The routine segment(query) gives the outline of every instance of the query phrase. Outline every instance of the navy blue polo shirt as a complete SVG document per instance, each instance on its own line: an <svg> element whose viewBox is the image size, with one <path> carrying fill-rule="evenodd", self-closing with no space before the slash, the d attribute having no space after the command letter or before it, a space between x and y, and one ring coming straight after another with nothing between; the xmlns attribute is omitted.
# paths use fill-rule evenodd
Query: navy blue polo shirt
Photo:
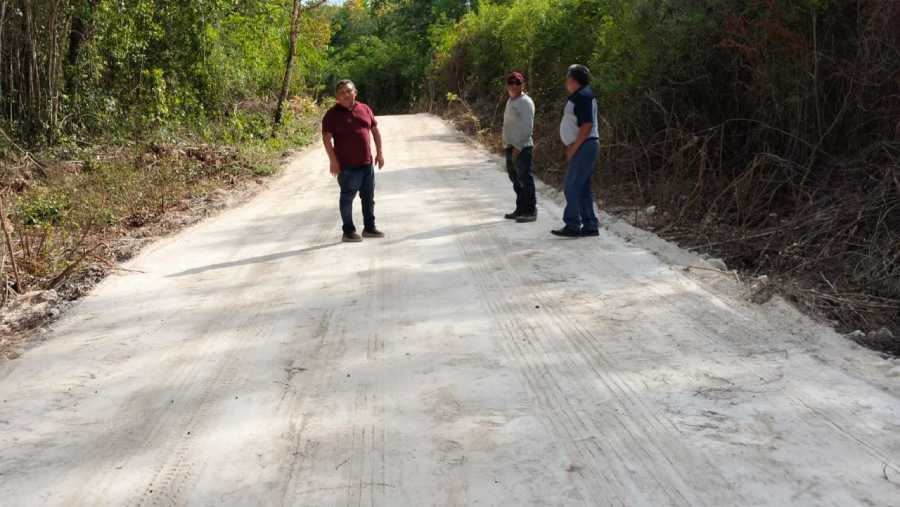
<svg viewBox="0 0 900 507"><path fill-rule="evenodd" d="M597 101L590 86L585 85L569 96L565 106L562 119L560 125L560 137L564 145L567 146L575 142L580 128L584 123L592 123L591 132L587 139L599 139L597 115Z"/></svg>

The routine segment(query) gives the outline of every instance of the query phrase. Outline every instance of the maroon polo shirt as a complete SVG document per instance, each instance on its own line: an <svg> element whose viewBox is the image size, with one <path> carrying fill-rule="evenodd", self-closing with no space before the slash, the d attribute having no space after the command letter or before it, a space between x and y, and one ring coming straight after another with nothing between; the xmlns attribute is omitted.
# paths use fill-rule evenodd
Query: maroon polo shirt
<svg viewBox="0 0 900 507"><path fill-rule="evenodd" d="M371 129L377 126L377 122L371 109L365 104L357 101L351 108L347 108L338 103L329 109L324 116L322 122L322 131L332 134L335 153L342 168L346 168L371 164L373 160L371 149Z"/></svg>

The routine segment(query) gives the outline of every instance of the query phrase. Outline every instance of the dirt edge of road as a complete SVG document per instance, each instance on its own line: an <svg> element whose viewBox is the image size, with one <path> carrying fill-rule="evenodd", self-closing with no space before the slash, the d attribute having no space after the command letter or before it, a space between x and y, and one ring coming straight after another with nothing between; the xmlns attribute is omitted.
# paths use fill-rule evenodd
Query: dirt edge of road
<svg viewBox="0 0 900 507"><path fill-rule="evenodd" d="M0 325L0 364L19 358L29 349L42 342L50 326L74 307L112 273L123 269L121 265L139 254L150 245L155 245L225 211L242 205L269 188L282 177L287 167L310 150L318 146L318 139L303 147L286 151L281 157L276 171L265 177L245 180L232 187L218 189L203 198L192 201L187 210L173 210L166 213L158 222L133 230L116 240L117 259L115 264L107 265L97 262L90 265L70 282L69 292L77 294L74 298L63 298L54 290L37 290L21 295L2 310L6 313L0 315L0 321L18 321L15 329L9 330Z"/></svg>
<svg viewBox="0 0 900 507"><path fill-rule="evenodd" d="M761 290L758 280L744 280L736 270L731 270L720 260L687 250L651 232L634 226L625 219L600 209L598 214L602 228L653 254L671 268L679 271L702 288L729 302L765 318L774 319L793 335L803 337L807 350L819 360L839 366L842 370L900 397L900 381L890 381L900 378L900 358L868 348L836 331L833 325L815 318L777 294L769 294L763 300L755 300ZM474 147L496 162L498 171L502 172L505 162L503 158L454 125L453 131L458 138ZM545 183L535 175L536 191L564 208L565 198L561 190Z"/></svg>

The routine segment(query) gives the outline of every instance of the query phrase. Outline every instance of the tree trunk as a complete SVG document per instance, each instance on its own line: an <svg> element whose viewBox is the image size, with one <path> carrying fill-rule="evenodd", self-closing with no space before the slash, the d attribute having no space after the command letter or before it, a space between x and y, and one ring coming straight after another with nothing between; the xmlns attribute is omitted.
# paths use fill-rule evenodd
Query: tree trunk
<svg viewBox="0 0 900 507"><path fill-rule="evenodd" d="M284 103L287 99L295 56L297 43L297 39L300 27L300 17L302 13L320 6L327 2L324 0L314 0L304 5L302 0L292 0L292 7L290 27L289 49L286 59L284 76L277 102L274 114L273 122L272 137L276 135L278 128L282 125Z"/></svg>
<svg viewBox="0 0 900 507"><path fill-rule="evenodd" d="M24 64L27 74L23 88L25 100L23 102L26 116L25 127L26 137L32 137L39 127L42 117L40 105L42 101L36 44L33 31L33 12L31 0L24 0L23 4L22 27L24 38Z"/></svg>
<svg viewBox="0 0 900 507"><path fill-rule="evenodd" d="M64 69L66 91L71 91L75 85L76 66L79 60L82 43L85 39L88 23L85 19L90 17L93 2L85 2L80 8L76 8L73 13L69 28L65 70Z"/></svg>
<svg viewBox="0 0 900 507"><path fill-rule="evenodd" d="M299 28L299 20L301 8L301 0L292 0L292 7L289 42L289 49L286 59L284 75L274 114L272 136L274 137L283 120L283 107L288 94L292 71L296 48L296 44Z"/></svg>
<svg viewBox="0 0 900 507"><path fill-rule="evenodd" d="M7 0L2 0L2 5L0 5L0 104L2 104L4 95L3 92L3 76L2 74L4 70L2 65L3 55L4 30L6 19Z"/></svg>

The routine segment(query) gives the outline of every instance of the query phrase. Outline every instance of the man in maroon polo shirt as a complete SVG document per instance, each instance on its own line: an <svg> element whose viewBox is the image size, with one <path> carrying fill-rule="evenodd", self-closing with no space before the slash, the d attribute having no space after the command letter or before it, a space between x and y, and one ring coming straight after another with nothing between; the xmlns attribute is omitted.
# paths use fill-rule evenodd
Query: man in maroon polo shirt
<svg viewBox="0 0 900 507"><path fill-rule="evenodd" d="M354 83L349 80L341 80L336 87L336 95L337 103L327 111L322 120L322 135L325 148L330 160L330 171L337 179L340 189L339 207L343 223L343 242L360 242L363 237L374 238L384 237L383 233L376 228L374 212L374 191L375 183L371 139L374 138L376 149L374 162L381 169L384 165L381 137L374 114L367 105L356 100L357 93ZM352 215L352 205L357 192L360 196L364 222L362 236L356 233Z"/></svg>

